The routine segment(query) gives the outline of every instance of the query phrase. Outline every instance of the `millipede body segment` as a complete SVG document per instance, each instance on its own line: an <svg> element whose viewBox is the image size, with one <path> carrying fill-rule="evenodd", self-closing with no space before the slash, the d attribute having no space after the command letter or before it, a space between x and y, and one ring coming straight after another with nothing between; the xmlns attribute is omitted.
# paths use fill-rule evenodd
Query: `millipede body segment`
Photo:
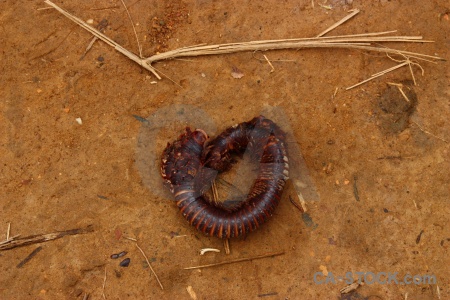
<svg viewBox="0 0 450 300"><path fill-rule="evenodd" d="M208 140L208 136L203 130L199 129L192 131L188 128L173 144L168 144L162 155L161 174L166 184L174 195L176 203L182 214L193 227L207 235L223 238L237 237L255 230L270 217L280 200L285 183L288 177L289 166L285 144L285 134L274 122L260 115L248 122L244 122L229 128L212 140ZM216 205L203 196L204 188L211 180L207 175L211 169L221 172L229 170L233 163L232 154L242 154L246 150L250 153L251 159L258 163L259 170L257 176L245 201L230 209Z"/></svg>

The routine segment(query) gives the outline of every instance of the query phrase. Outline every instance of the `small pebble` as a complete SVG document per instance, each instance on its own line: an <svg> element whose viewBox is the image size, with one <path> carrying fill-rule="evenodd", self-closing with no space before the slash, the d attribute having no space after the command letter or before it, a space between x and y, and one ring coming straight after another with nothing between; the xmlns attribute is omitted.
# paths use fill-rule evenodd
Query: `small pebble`
<svg viewBox="0 0 450 300"><path fill-rule="evenodd" d="M82 125L82 119L80 118L76 118L76 122L80 125Z"/></svg>
<svg viewBox="0 0 450 300"><path fill-rule="evenodd" d="M94 20L93 19L89 19L85 22L88 24L93 24L94 22Z"/></svg>
<svg viewBox="0 0 450 300"><path fill-rule="evenodd" d="M121 261L119 265L122 267L128 267L130 263L130 258L128 258L124 259L123 261Z"/></svg>

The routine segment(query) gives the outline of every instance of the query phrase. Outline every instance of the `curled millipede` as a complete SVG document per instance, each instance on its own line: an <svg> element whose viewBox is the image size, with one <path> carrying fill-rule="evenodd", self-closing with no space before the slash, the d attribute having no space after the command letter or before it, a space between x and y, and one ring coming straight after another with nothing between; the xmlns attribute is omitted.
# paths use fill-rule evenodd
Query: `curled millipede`
<svg viewBox="0 0 450 300"><path fill-rule="evenodd" d="M260 115L248 122L241 123L227 129L213 140L209 141L206 133L200 129L192 131L188 128L173 144L168 144L162 156L161 174L166 184L174 195L176 203L184 217L198 230L208 235L223 238L237 237L255 230L270 217L280 200L283 189L288 176L288 160L285 145L285 134L274 122ZM231 208L225 208L205 198L203 194L208 178L208 170L212 169L221 172L229 170L233 163L232 155L243 153L247 148L253 161L259 162L259 172L245 201Z"/></svg>

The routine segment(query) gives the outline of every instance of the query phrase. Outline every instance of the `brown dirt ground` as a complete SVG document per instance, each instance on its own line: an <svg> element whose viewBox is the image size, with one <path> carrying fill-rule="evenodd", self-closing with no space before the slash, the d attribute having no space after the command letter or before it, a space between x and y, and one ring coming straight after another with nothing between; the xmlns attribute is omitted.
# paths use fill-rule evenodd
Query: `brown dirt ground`
<svg viewBox="0 0 450 300"><path fill-rule="evenodd" d="M39 10L45 6L42 1L0 1L1 82L0 97L1 147L0 192L0 228L6 233L7 224L11 221L12 234L25 236L94 225L94 233L67 237L41 244L42 251L21 267L16 266L39 245L33 245L0 252L0 299L82 299L86 293L93 299L101 299L105 268L107 273L105 293L107 299L191 299L186 289L190 285L199 299L337 299L346 282L315 284L313 275L317 272L328 272L341 277L347 272L399 272L399 278L406 274L435 274L437 284L404 285L400 284L364 284L351 296L355 299L450 299L449 237L449 144L437 137L449 140L449 70L447 62L423 63L425 77L415 67L418 86L408 85L407 93L414 100L406 105L400 94L385 82L407 82L412 78L406 67L347 92L344 88L394 64L384 56L348 50L291 50L266 52L276 69L272 74L267 63L245 53L162 62L154 65L177 83L164 79L153 85L155 78L102 42L96 42L84 58L79 60L92 37L53 9ZM199 234L182 218L167 192L163 191L155 168L155 160L167 142L175 138L187 124L195 127L208 123L219 131L235 123L248 120L269 107L283 108L294 141L304 158L304 165L320 197L313 201L307 198L308 215L301 215L289 201L283 201L270 221L245 239L231 240L231 254L215 253L199 256L199 249L206 247L223 249L223 241ZM146 56L162 51L202 43L215 43L314 36L343 17L349 8L362 9L358 16L335 30L332 34L348 34L396 29L402 35L421 35L436 42L432 44L396 44L397 48L449 57L450 7L447 0L423 1L327 1L333 8L329 10L309 1L186 1L165 2L159 1L127 1ZM120 1L55 1L84 20L93 19L96 26L103 19L109 21L104 33L136 53L137 47L132 28ZM258 255L283 250L282 256L187 272L184 267ZM136 237L164 286L161 290L134 244L123 236ZM156 130L147 159L139 145L151 134L144 130L147 122ZM127 250L131 262L128 268L119 267L119 260L111 260L109 255ZM233 66L245 73L241 79L231 78ZM132 115L148 117L155 113L160 114L142 123ZM153 174L141 174L147 165Z"/></svg>

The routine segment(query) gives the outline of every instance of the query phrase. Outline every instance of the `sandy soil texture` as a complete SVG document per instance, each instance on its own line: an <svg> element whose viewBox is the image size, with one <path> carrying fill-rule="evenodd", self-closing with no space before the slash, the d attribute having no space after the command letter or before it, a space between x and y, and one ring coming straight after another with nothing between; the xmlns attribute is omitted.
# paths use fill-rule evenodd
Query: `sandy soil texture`
<svg viewBox="0 0 450 300"><path fill-rule="evenodd" d="M84 53L93 36L40 1L0 1L0 165L0 241L5 239L9 222L12 235L29 236L92 226L93 232L65 236L56 240L0 251L0 299L103 299L163 299L450 299L450 271L449 184L450 98L448 61L420 62L421 67L412 66L417 86L407 66L348 91L344 89L396 64L384 54L344 49L316 49L251 52L163 61L153 64L164 77L160 80L101 41L94 42L90 50ZM167 142L172 142L187 126L202 128L212 136L237 123L249 120L262 113L274 118L289 134L290 160L295 161L292 179L302 180L307 212L302 214L289 200L283 200L269 221L250 235L230 241L231 253L226 256L222 240L199 233L183 219L158 173L159 158ZM435 43L395 43L387 46L449 58L450 6L448 1L391 0L265 1L126 1L145 56L186 46L258 40L313 37L348 14L348 9L357 8L362 12L327 35L339 35L394 30L400 35L421 36ZM139 53L134 31L121 1L56 0L56 4L91 24L131 52ZM357 272L397 273L398 284L374 282L369 273L364 284L347 295L339 291L348 285L348 271L357 280ZM278 252L283 255L195 270L183 270L187 267L258 256ZM402 285L404 275L433 275L436 281ZM164 286L162 290L135 242L126 238L135 238ZM215 248L222 251L198 255L201 248ZM111 255L126 251L123 256L112 260ZM274 70L263 57L264 53L271 62ZM233 180L240 182L238 171Z"/></svg>

